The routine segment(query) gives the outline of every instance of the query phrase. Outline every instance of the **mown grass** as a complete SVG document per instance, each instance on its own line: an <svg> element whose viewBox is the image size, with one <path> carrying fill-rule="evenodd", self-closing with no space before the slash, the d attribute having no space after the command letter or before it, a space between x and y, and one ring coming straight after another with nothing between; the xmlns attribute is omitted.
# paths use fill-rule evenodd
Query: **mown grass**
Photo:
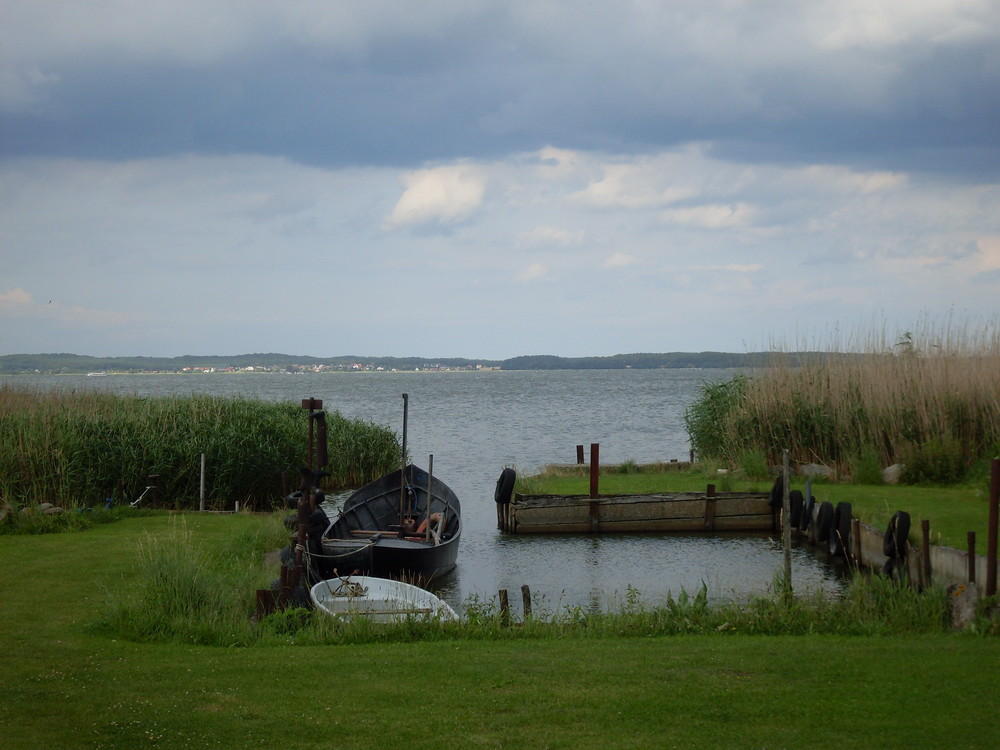
<svg viewBox="0 0 1000 750"><path fill-rule="evenodd" d="M693 448L701 459L719 460L732 467L740 466L748 455L756 455L772 465L780 463L783 449L789 449L792 464L818 462L834 467L840 475L870 474L870 468L905 463L904 482L954 483L983 472L985 462L1000 451L1000 326L995 318L978 328L924 323L918 330L889 336L877 330L844 346L835 341L824 358L817 355L798 368L777 362L772 368L739 375L727 382L704 385L700 398L687 410L685 421Z"/></svg>
<svg viewBox="0 0 1000 750"><path fill-rule="evenodd" d="M270 542L271 516L156 515L71 534L6 537L0 545L0 592L5 614L0 620L0 667L4 676L0 714L5 748L254 747L324 748L457 747L645 748L650 747L869 747L873 746L993 747L997 736L988 720L998 709L995 686L996 639L945 632L941 625L902 625L899 635L754 635L723 628L672 635L633 630L595 632L588 622L531 634L532 627L496 628L496 637L444 632L432 625L385 639L310 646L273 636L247 647L204 646L173 638L138 642L109 633L103 620L113 593L150 586L151 574L141 563L161 541L224 567L239 568ZM694 621L702 607L696 596L674 605ZM621 622L649 617L634 606Z"/></svg>
<svg viewBox="0 0 1000 750"><path fill-rule="evenodd" d="M237 501L245 507L269 508L281 500L283 471L291 488L298 484L298 469L306 463L308 414L297 404L199 395L151 398L91 392L39 391L6 384L0 387L0 504L9 504L15 509L44 501L65 507L102 507L108 497L120 503L136 500L148 484L147 477L157 474L160 500L165 507L193 508L200 502L201 456L206 455L206 501L208 508L231 509ZM386 427L346 419L336 412L328 415L330 488L356 487L389 471L399 460L399 446L394 433Z"/></svg>
<svg viewBox="0 0 1000 750"><path fill-rule="evenodd" d="M813 481L810 490L818 502L829 501L835 505L842 501L851 502L854 517L884 530L895 511L906 510L912 517L911 541L919 543L920 519L930 520L931 542L965 550L968 531L975 531L980 552L984 551L987 538L989 486L986 478L958 486L936 487L885 484L867 485L844 482ZM671 492L704 491L709 483L715 484L718 491L764 492L771 490L772 480L748 479L738 471L719 474L715 462L683 470L670 469L667 464L650 465L641 471L623 472L613 466L603 468L599 480L599 491L601 495L667 493ZM585 467L553 467L535 476L518 478L516 490L524 494L589 495L589 470ZM796 476L790 488L805 491L806 481Z"/></svg>

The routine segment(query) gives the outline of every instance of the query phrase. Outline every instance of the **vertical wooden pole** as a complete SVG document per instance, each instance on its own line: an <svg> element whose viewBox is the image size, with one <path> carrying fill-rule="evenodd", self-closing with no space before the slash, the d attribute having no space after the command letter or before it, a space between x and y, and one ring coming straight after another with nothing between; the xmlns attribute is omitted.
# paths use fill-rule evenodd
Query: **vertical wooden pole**
<svg viewBox="0 0 1000 750"><path fill-rule="evenodd" d="M199 511L205 511L205 473L206 461L205 454L202 452L200 463L200 494Z"/></svg>
<svg viewBox="0 0 1000 750"><path fill-rule="evenodd" d="M863 559L861 533L861 526L859 518L851 518L851 543L848 551L849 561L852 560L855 565L859 568L863 563Z"/></svg>
<svg viewBox="0 0 1000 750"><path fill-rule="evenodd" d="M922 544L921 553L924 585L929 586L931 582L930 545L930 521L926 519L921 519Z"/></svg>
<svg viewBox="0 0 1000 750"><path fill-rule="evenodd" d="M991 478L989 504L986 583L985 595L989 597L997 594L998 517L1000 513L1000 465L1000 459L994 458L991 464Z"/></svg>
<svg viewBox="0 0 1000 750"><path fill-rule="evenodd" d="M792 577L791 542L789 475L789 451L786 447L783 451L783 464L782 533L784 556L784 575L785 595L789 600L792 595Z"/></svg>
<svg viewBox="0 0 1000 750"><path fill-rule="evenodd" d="M523 612L525 619L531 618L532 609L530 589L528 585L524 583L521 587Z"/></svg>
<svg viewBox="0 0 1000 750"><path fill-rule="evenodd" d="M579 465L583 465L585 463L584 456L584 447L581 443L576 446L576 453L577 459L576 463Z"/></svg>
<svg viewBox="0 0 1000 750"><path fill-rule="evenodd" d="M976 577L976 561L975 557L976 535L974 531L969 531L967 534L967 547L968 569L968 583L975 583Z"/></svg>
<svg viewBox="0 0 1000 750"><path fill-rule="evenodd" d="M405 477L407 450L407 431L408 409L408 394L403 392L403 420L401 446L400 490L399 509L399 522L402 526L404 522L404 506L406 491L406 484Z"/></svg>
<svg viewBox="0 0 1000 750"><path fill-rule="evenodd" d="M706 490L706 495L704 517L704 528L706 532L710 532L714 531L714 527L716 504L715 498L716 488L715 484L708 484Z"/></svg>
<svg viewBox="0 0 1000 750"><path fill-rule="evenodd" d="M508 591L502 588L499 592L501 623L504 627L509 626L510 621Z"/></svg>
<svg viewBox="0 0 1000 750"><path fill-rule="evenodd" d="M597 499L599 492L599 443L592 443L590 446L590 498Z"/></svg>
<svg viewBox="0 0 1000 750"><path fill-rule="evenodd" d="M430 518L432 510L431 502L432 498L433 474L433 454L429 454L428 465L428 477L426 507L426 517L427 523L425 541L430 541L431 537L431 523ZM442 511L442 519L440 523L438 532L439 538L443 532L444 516Z"/></svg>

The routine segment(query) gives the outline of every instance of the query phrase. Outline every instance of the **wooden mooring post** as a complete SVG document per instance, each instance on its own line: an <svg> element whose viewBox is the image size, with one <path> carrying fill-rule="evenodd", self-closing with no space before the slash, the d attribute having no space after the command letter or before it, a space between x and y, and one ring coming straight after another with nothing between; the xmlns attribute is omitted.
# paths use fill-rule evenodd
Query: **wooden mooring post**
<svg viewBox="0 0 1000 750"><path fill-rule="evenodd" d="M974 531L969 531L967 534L968 583L975 583L976 579L976 563L975 558L976 536Z"/></svg>
<svg viewBox="0 0 1000 750"><path fill-rule="evenodd" d="M597 499L599 492L599 443L591 443L590 448L590 498Z"/></svg>
<svg viewBox="0 0 1000 750"><path fill-rule="evenodd" d="M922 537L921 546L921 568L923 583L924 586L929 586L931 582L930 540L930 521L926 519L921 519L921 533Z"/></svg>
<svg viewBox="0 0 1000 750"><path fill-rule="evenodd" d="M501 624L505 627L509 626L510 622L509 601L507 589L500 589L499 594Z"/></svg>
<svg viewBox="0 0 1000 750"><path fill-rule="evenodd" d="M576 454L577 458L576 463L579 465L585 465L584 451L584 447L581 443L576 446Z"/></svg>
<svg viewBox="0 0 1000 750"><path fill-rule="evenodd" d="M523 612L525 620L531 617L532 609L530 589L528 585L524 583L521 587Z"/></svg>
<svg viewBox="0 0 1000 750"><path fill-rule="evenodd" d="M987 561L985 595L989 597L997 594L998 517L1000 513L1000 459L994 458L991 464L991 477L989 503L987 554Z"/></svg>
<svg viewBox="0 0 1000 750"><path fill-rule="evenodd" d="M785 597L790 600L793 592L792 587L791 529L790 516L790 494L789 487L790 483L789 470L789 449L783 449L782 490L782 534L784 558L784 577Z"/></svg>

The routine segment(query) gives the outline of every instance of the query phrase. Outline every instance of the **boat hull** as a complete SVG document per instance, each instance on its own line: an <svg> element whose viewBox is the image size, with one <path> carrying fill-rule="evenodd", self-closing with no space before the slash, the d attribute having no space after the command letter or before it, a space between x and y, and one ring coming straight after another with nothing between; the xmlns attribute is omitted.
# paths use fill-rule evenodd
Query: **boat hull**
<svg viewBox="0 0 1000 750"><path fill-rule="evenodd" d="M384 577L402 577L426 580L444 575L455 568L462 530L461 508L458 498L448 486L418 467L409 464L405 472L395 471L358 490L347 499L339 516L324 533L318 567L323 578L352 574L360 574ZM441 514L440 528L432 525L432 534L401 530L401 517L424 520L430 515Z"/></svg>
<svg viewBox="0 0 1000 750"><path fill-rule="evenodd" d="M310 598L315 608L329 615L349 619L366 619L373 622L384 623L400 622L415 618L445 621L458 621L458 615L447 603L424 589L398 581L368 576L352 576L348 578L335 578L317 582L310 590Z"/></svg>

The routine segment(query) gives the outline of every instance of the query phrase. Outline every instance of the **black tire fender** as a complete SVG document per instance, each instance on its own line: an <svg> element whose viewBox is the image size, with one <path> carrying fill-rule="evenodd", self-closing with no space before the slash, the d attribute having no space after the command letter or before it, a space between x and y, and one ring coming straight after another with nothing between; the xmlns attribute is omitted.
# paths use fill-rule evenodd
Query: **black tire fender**
<svg viewBox="0 0 1000 750"><path fill-rule="evenodd" d="M509 503L511 498L516 479L516 471L512 468L508 467L503 469L501 474L497 481L495 493L495 502L503 504Z"/></svg>
<svg viewBox="0 0 1000 750"><path fill-rule="evenodd" d="M789 495L790 507L790 511L789 522L792 529L798 529L804 505L804 498L801 490L792 490Z"/></svg>
<svg viewBox="0 0 1000 750"><path fill-rule="evenodd" d="M824 501L819 508L815 522L816 524L816 543L828 542L833 522L834 507L830 501Z"/></svg>
<svg viewBox="0 0 1000 750"><path fill-rule="evenodd" d="M883 542L883 552L889 559L902 559L906 558L907 543L911 522L910 515L905 511L897 511L890 520Z"/></svg>
<svg viewBox="0 0 1000 750"><path fill-rule="evenodd" d="M780 474L776 479L772 487L769 498L769 504L772 509L780 509L783 504L783 478Z"/></svg>
<svg viewBox="0 0 1000 750"><path fill-rule="evenodd" d="M835 509L829 537L829 550L831 555L845 557L850 548L850 543L852 516L852 505L848 502L839 502Z"/></svg>
<svg viewBox="0 0 1000 750"><path fill-rule="evenodd" d="M813 520L813 513L815 505L815 500L811 495L805 502L799 521L799 531L804 533L807 532Z"/></svg>

